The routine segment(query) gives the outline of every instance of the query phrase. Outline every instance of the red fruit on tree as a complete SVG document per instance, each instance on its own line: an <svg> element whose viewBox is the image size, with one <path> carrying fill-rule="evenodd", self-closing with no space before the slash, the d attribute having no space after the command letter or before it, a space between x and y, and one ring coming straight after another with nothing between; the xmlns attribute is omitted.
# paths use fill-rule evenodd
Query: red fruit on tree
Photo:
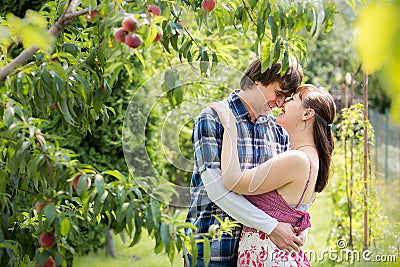
<svg viewBox="0 0 400 267"><path fill-rule="evenodd" d="M82 174L80 174L76 176L73 181L73 187L76 192L78 188L79 179L80 181ZM91 186L91 181L89 178L86 180L87 188L88 190Z"/></svg>
<svg viewBox="0 0 400 267"><path fill-rule="evenodd" d="M49 232L45 233L42 233L39 238L40 245L44 248L49 248L53 246L55 241L55 236L53 232Z"/></svg>
<svg viewBox="0 0 400 267"><path fill-rule="evenodd" d="M184 30L184 26L182 22L178 21L174 23L176 24L183 30Z"/></svg>
<svg viewBox="0 0 400 267"><path fill-rule="evenodd" d="M177 25L178 30L176 30L176 34L180 35L183 30L184 30L184 26L182 22L178 21L174 23Z"/></svg>
<svg viewBox="0 0 400 267"><path fill-rule="evenodd" d="M54 260L52 256L49 256L43 267L54 267L55 265L55 264ZM38 262L37 267L40 267L40 263L39 264Z"/></svg>
<svg viewBox="0 0 400 267"><path fill-rule="evenodd" d="M122 28L126 31L131 32L129 31L134 31L136 30L138 26L138 22L136 18L132 15L127 17L122 21Z"/></svg>
<svg viewBox="0 0 400 267"><path fill-rule="evenodd" d="M162 32L157 32L157 34L154 40L153 41L153 42L157 42L158 41L162 38L163 34Z"/></svg>
<svg viewBox="0 0 400 267"><path fill-rule="evenodd" d="M215 8L216 4L215 0L203 0L201 4L202 9L206 12L210 12Z"/></svg>
<svg viewBox="0 0 400 267"><path fill-rule="evenodd" d="M130 47L135 48L139 47L143 42L142 38L139 35L135 34L127 34L125 38L125 44L126 44Z"/></svg>
<svg viewBox="0 0 400 267"><path fill-rule="evenodd" d="M149 5L147 8L147 10L148 12L154 14L152 15L157 16L161 15L161 10L158 6L154 5Z"/></svg>
<svg viewBox="0 0 400 267"><path fill-rule="evenodd" d="M86 14L85 17L86 20L91 23L92 22L93 22L94 17L97 15L98 11L93 11L89 14Z"/></svg>
<svg viewBox="0 0 400 267"><path fill-rule="evenodd" d="M116 30L114 34L114 38L117 42L121 43L125 41L125 38L128 33L127 31L122 28L120 28Z"/></svg>
<svg viewBox="0 0 400 267"><path fill-rule="evenodd" d="M47 199L44 201L36 201L35 206L38 213L40 213L42 209L48 205L48 204L52 202L51 199Z"/></svg>

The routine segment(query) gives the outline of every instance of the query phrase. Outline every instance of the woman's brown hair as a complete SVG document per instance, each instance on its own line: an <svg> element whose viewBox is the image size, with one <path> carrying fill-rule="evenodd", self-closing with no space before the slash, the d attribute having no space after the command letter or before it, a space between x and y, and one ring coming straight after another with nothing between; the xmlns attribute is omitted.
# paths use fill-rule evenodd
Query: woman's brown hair
<svg viewBox="0 0 400 267"><path fill-rule="evenodd" d="M328 182L330 166L331 166L332 154L334 147L334 142L332 130L332 126L336 113L336 106L332 96L326 90L317 88L313 85L305 84L298 87L296 91L299 95L304 107L313 109L315 112L315 118L313 128L313 135L319 158L319 168L317 180L315 187L315 192L320 192L324 189Z"/></svg>

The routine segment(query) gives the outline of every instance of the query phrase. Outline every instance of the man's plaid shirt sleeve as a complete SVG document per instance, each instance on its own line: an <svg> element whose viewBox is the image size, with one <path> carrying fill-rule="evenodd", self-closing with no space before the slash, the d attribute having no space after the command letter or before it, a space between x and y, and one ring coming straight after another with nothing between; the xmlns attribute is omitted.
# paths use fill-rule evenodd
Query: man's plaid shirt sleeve
<svg viewBox="0 0 400 267"><path fill-rule="evenodd" d="M194 146L195 168L195 172L200 174L207 168L220 168L220 163L221 145L223 133L223 128L219 121L217 114L210 108L208 108L199 116L195 122L192 138L192 141Z"/></svg>

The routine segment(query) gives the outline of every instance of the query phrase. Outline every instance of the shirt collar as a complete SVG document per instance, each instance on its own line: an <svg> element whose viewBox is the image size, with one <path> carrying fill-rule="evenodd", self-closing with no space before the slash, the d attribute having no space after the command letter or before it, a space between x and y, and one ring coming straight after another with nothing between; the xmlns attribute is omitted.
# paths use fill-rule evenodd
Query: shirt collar
<svg viewBox="0 0 400 267"><path fill-rule="evenodd" d="M229 96L227 101L233 112L236 117L241 120L245 120L252 123L250 114L239 97L238 94L240 90L234 90ZM266 124L270 122L270 121L275 119L273 117L270 113L266 115L262 115L257 118L255 124Z"/></svg>

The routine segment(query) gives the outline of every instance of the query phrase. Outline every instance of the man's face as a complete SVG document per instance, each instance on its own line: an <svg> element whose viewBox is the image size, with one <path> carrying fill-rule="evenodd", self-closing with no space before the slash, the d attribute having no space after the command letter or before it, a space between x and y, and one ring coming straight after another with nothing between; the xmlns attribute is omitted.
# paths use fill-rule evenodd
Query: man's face
<svg viewBox="0 0 400 267"><path fill-rule="evenodd" d="M276 82L272 83L267 86L265 86L258 82L256 82L257 85L263 96L263 98L258 99L259 105L262 105L265 111L268 112L273 108L282 106L286 98L286 97L291 96L290 95L289 91L285 91L281 89L278 82Z"/></svg>

